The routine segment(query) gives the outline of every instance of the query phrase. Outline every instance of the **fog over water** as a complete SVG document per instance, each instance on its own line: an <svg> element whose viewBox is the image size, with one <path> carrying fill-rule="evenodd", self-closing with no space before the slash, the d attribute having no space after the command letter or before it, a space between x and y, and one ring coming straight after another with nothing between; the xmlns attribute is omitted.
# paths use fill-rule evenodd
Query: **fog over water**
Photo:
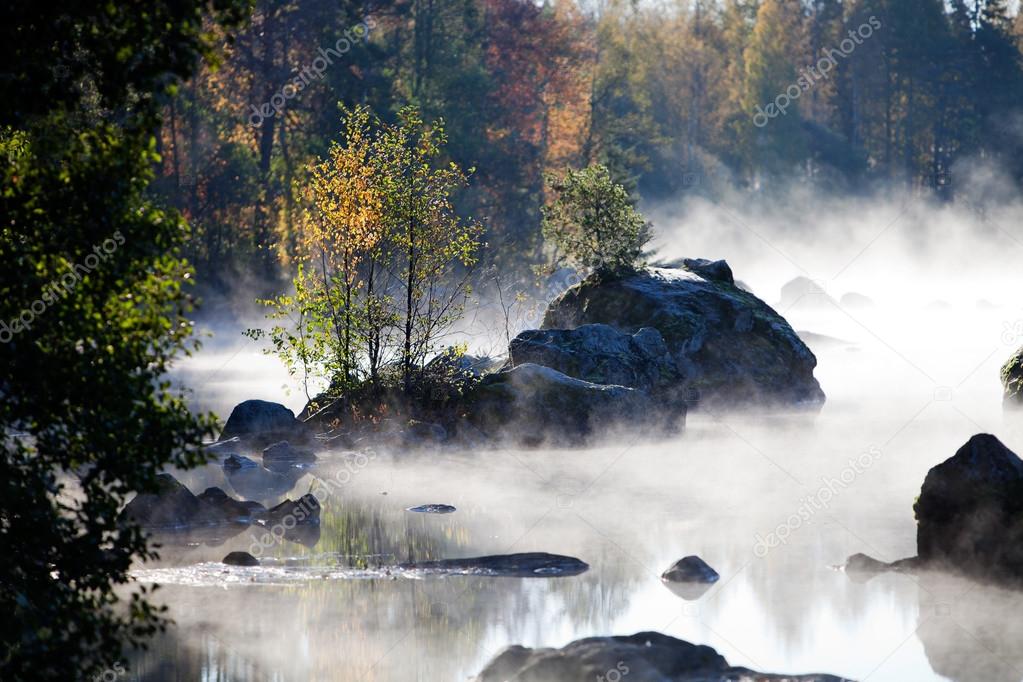
<svg viewBox="0 0 1023 682"><path fill-rule="evenodd" d="M858 551L889 561L916 554L912 505L929 468L949 457L974 433L992 432L1014 451L1023 453L1023 415L1003 412L998 369L1023 341L1023 301L1019 300L1023 235L1019 206L995 203L982 219L970 209L937 207L912 200L818 200L795 191L782 209L701 200L644 207L657 232L658 258L726 258L739 279L807 336L819 362L816 375L829 399L819 415L691 412L684 433L661 442L641 442L632 435L586 450L496 450L460 453L380 452L357 461L351 454L325 451L315 469L296 480L292 497L308 490L313 478L342 481L324 505L319 540L310 547L286 541L266 549L272 569L228 568L213 564L231 550L251 551L251 531L211 544L167 545L160 563L138 569L139 579L164 583L156 597L169 605L177 626L134 662L128 675L141 680L469 680L502 646L561 646L578 637L655 630L717 649L732 664L777 673L827 672L860 680L1023 680L1023 595L936 575L885 574L860 583L833 567ZM179 367L177 377L195 389L195 404L225 417L232 405L246 398L273 399L298 411L306 400L275 360L262 356L238 330L220 327L205 349ZM576 577L519 579L407 574L392 570L398 562L542 550L581 558L591 569ZM698 599L684 599L665 588L658 575L679 557L698 553L722 578ZM194 493L215 484L234 492L218 466L181 474ZM817 282L824 292L781 302L780 287L798 275ZM407 513L405 507L425 503L452 503L459 511L438 516ZM873 306L838 302L851 291L871 298Z"/></svg>

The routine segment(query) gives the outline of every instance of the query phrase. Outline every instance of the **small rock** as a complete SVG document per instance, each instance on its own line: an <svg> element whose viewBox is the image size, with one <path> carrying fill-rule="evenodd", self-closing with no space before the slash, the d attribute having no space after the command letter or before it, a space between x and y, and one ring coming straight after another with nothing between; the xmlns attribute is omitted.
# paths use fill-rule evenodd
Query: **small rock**
<svg viewBox="0 0 1023 682"><path fill-rule="evenodd" d="M661 577L663 581L672 582L713 583L719 580L720 575L698 556L692 555L681 559L663 573Z"/></svg>
<svg viewBox="0 0 1023 682"><path fill-rule="evenodd" d="M287 499L267 511L267 526L271 527L278 524L285 525L285 519L291 517L296 525L309 524L319 524L320 504L315 496L307 493L296 501Z"/></svg>
<svg viewBox="0 0 1023 682"><path fill-rule="evenodd" d="M260 565L260 561L248 552L240 551L232 551L222 559L222 563L229 565L236 566L251 567Z"/></svg>
<svg viewBox="0 0 1023 682"><path fill-rule="evenodd" d="M408 508L405 511L421 513L442 514L449 514L455 512L456 510L455 506L444 504L426 504Z"/></svg>

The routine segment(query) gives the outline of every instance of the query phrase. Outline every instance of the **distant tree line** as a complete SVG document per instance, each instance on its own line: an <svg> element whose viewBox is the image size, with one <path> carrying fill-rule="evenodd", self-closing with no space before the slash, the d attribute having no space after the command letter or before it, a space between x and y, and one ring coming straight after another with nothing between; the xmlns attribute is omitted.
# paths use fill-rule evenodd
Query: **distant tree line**
<svg viewBox="0 0 1023 682"><path fill-rule="evenodd" d="M243 275L290 276L299 253L304 169L325 153L339 129L336 103L362 105L389 123L406 103L415 105L426 122L444 118L449 140L445 153L462 168L476 168L473 185L456 198L460 211L487 218L488 259L520 263L544 261L541 208L550 201L544 175L600 163L631 190L651 200L684 192L716 193L726 184L762 193L794 181L836 191L865 190L882 184L954 198L953 167L959 159L976 157L1002 163L1016 181L1022 177L1020 24L1002 0L683 0L661 3L500 0L372 0L368 2L309 0L258 0L251 23L228 45L220 68L203 67L168 100L158 146L162 156L160 189L196 229L189 251L202 282L216 283Z"/></svg>

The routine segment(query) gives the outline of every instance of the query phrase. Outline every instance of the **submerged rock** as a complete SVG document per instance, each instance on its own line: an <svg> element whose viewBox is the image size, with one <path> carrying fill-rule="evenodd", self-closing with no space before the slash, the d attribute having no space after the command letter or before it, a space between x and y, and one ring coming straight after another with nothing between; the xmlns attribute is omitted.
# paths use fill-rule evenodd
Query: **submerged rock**
<svg viewBox="0 0 1023 682"><path fill-rule="evenodd" d="M277 471L294 467L298 465L305 465L314 463L317 459L312 452L295 448L287 441L280 441L269 446L262 451L263 464L268 470Z"/></svg>
<svg viewBox="0 0 1023 682"><path fill-rule="evenodd" d="M817 359L782 317L760 299L728 282L683 270L649 268L642 272L610 280L593 275L564 293L549 306L542 325L544 329L571 329L585 324L604 323L631 334L647 326L659 330L678 369L706 406L795 406L819 408L825 397L812 373Z"/></svg>
<svg viewBox="0 0 1023 682"><path fill-rule="evenodd" d="M842 682L842 678L820 674L798 675L773 675L730 666L726 660L711 647L692 644L657 632L643 632L628 636L594 637L577 640L560 649L533 649L521 646L510 646L488 663L474 682L505 682L513 679L519 682L589 682L614 678L634 682L720 682L749 680L787 682Z"/></svg>
<svg viewBox="0 0 1023 682"><path fill-rule="evenodd" d="M519 334L509 345L509 360L511 367L531 363L552 368L568 376L592 383L625 386L650 392L661 391L682 390L683 375L675 363L660 332L652 328L644 328L631 335L620 332L607 324L586 324L573 329L554 329L528 330Z"/></svg>
<svg viewBox="0 0 1023 682"><path fill-rule="evenodd" d="M506 555L493 555L477 557L408 563L399 565L399 569L500 577L557 577L578 575L588 570L589 566L580 560L572 557L545 553L521 553Z"/></svg>
<svg viewBox="0 0 1023 682"><path fill-rule="evenodd" d="M914 508L918 524L917 548L920 561L930 567L949 569L974 577L1014 582L1023 581L1023 461L991 434L974 435L952 458L932 468L928 473Z"/></svg>
<svg viewBox="0 0 1023 682"><path fill-rule="evenodd" d="M485 377L473 392L465 408L467 420L489 436L504 435L530 447L548 442L578 445L599 431L609 430L616 426L634 429L657 427L662 429L668 423L646 392L622 386L596 384L570 377L550 368L528 363ZM684 415L684 406L678 412Z"/></svg>
<svg viewBox="0 0 1023 682"><path fill-rule="evenodd" d="M222 559L222 563L227 565L249 567L260 566L260 561L248 552L240 551L232 551Z"/></svg>
<svg viewBox="0 0 1023 682"><path fill-rule="evenodd" d="M1023 406L1023 346L1001 367L1000 375L1004 390L1004 403L1008 406L1019 407Z"/></svg>
<svg viewBox="0 0 1023 682"><path fill-rule="evenodd" d="M296 419L294 413L283 405L261 400L247 400L234 407L220 436L221 441L236 437L254 440L261 443L267 443L301 437L302 422Z"/></svg>
<svg viewBox="0 0 1023 682"><path fill-rule="evenodd" d="M426 504L407 508L406 511L418 513L441 514L448 514L453 513L457 510L454 506L446 504Z"/></svg>

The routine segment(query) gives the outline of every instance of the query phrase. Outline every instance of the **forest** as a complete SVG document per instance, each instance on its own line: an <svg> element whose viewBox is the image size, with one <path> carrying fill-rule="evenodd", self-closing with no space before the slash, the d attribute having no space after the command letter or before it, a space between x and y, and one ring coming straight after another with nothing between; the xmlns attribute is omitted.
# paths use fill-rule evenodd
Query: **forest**
<svg viewBox="0 0 1023 682"><path fill-rule="evenodd" d="M115 0L100 3L7 1L0 9L0 635L0 680L252 681L699 682L741 679L1002 682L1023 679L1023 421L1023 307L1018 296L1023 217L1023 15L1018 0Z"/></svg>
<svg viewBox="0 0 1023 682"><path fill-rule="evenodd" d="M394 121L403 105L416 105L426 121L443 120L450 140L446 154L463 169L474 169L469 186L456 198L459 211L486 221L487 261L500 261L524 275L551 260L540 231L541 209L549 199L545 176L601 163L639 199L654 201L687 193L716 197L734 187L761 197L798 182L832 193L866 193L901 188L956 200L955 168L959 161L985 159L1004 165L1016 182L1022 180L1020 103L1022 22L1010 13L1007 0L809 0L684 0L656 3L489 0L413 0L409 2L354 3L296 0L257 2L250 22L226 43L216 66L203 65L165 101L157 144L162 160L154 187L194 228L187 253L206 287L226 286L240 277L288 278L300 249L309 168L339 135L339 107L365 106L385 121Z"/></svg>

